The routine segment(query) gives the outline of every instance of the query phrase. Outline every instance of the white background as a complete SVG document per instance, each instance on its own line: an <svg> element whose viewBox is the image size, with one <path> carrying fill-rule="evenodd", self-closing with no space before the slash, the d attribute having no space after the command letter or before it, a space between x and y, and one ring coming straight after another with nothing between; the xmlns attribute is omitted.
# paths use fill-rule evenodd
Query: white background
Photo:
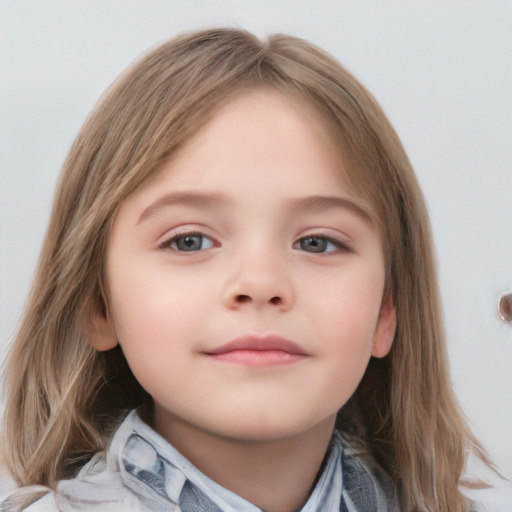
<svg viewBox="0 0 512 512"><path fill-rule="evenodd" d="M402 139L420 179L429 204L439 255L441 282L454 384L462 405L476 432L504 472L512 477L512 327L499 322L495 304L501 292L512 291L512 0L294 0L225 0L221 1L123 0L0 0L0 354L13 334L29 285L48 218L55 180L66 153L83 120L105 88L138 54L182 31L219 25L242 26L261 36L274 32L285 32L307 38L335 55L372 91L383 106ZM487 491L490 509L497 510L499 497Z"/></svg>

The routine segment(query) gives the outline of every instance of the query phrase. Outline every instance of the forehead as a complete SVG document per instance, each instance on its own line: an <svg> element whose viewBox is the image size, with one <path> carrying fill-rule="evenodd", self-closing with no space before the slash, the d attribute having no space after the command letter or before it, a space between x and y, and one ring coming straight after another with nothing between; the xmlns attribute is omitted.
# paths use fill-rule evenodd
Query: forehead
<svg viewBox="0 0 512 512"><path fill-rule="evenodd" d="M342 151L327 122L309 105L299 104L298 100L271 89L248 91L238 95L221 106L207 122L151 176L146 185L157 187L171 181L175 187L189 187L222 186L223 190L242 188L249 194L252 188L266 182L270 192L282 191L301 183L305 189L314 188L319 193L331 191L333 187L342 187L349 193Z"/></svg>

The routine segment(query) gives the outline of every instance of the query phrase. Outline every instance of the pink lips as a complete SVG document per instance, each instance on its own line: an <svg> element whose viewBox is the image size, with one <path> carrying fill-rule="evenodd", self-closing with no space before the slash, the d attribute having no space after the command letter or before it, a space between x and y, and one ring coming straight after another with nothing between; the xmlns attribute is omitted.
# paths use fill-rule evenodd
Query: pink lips
<svg viewBox="0 0 512 512"><path fill-rule="evenodd" d="M273 335L260 336L250 335L244 335L218 348L205 352L205 354L217 360L235 363L250 366L274 366L288 364L300 361L309 355L300 346L293 342L281 337Z"/></svg>

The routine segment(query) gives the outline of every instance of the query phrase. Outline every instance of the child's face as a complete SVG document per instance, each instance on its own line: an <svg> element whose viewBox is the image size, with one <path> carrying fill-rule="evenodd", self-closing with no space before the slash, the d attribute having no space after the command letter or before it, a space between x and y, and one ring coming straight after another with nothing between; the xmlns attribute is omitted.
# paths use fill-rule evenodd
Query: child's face
<svg viewBox="0 0 512 512"><path fill-rule="evenodd" d="M108 248L107 275L110 294L110 324L98 320L94 344L99 350L111 348L118 340L136 378L155 400L157 428L171 418L197 429L228 438L263 439L284 437L304 432L318 424L333 423L338 409L349 399L363 375L371 354L382 357L389 350L394 330L393 307L381 307L385 278L383 251L379 233L364 212L353 202L339 172L342 163L322 123L298 110L277 92L261 91L246 94L228 104L179 153L123 203L113 226Z"/></svg>

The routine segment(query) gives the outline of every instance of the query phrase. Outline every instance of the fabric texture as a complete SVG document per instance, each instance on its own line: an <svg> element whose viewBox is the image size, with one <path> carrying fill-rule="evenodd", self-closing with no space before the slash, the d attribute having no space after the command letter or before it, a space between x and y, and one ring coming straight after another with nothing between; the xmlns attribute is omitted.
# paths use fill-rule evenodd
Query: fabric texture
<svg viewBox="0 0 512 512"><path fill-rule="evenodd" d="M97 455L83 467L75 478L59 482L57 490L53 492L41 486L20 489L0 503L0 511L5 512L119 512L263 512L259 508L219 485L198 470L170 444L141 420L136 411L132 411L121 424L112 439L106 454ZM339 434L335 433L322 472L312 493L300 512L399 512L398 500L392 480L372 462L355 454Z"/></svg>

